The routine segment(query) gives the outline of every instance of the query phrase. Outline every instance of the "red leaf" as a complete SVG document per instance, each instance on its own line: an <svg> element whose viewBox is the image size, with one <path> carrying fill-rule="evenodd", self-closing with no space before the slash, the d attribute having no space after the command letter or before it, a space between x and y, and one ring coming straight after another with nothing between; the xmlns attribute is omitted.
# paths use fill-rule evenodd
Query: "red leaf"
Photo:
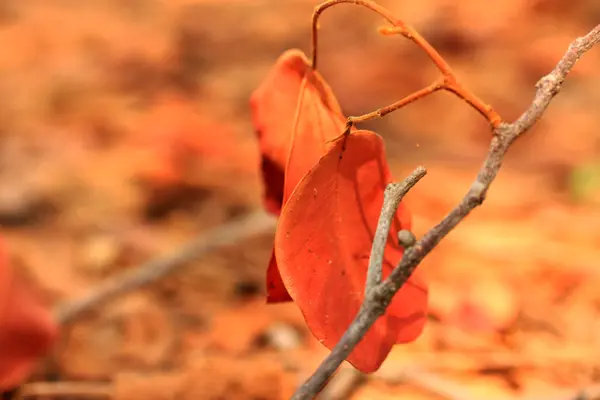
<svg viewBox="0 0 600 400"><path fill-rule="evenodd" d="M392 179L385 157L383 139L370 131L357 131L348 136L336 139L329 150L298 184L282 210L275 239L275 252L282 279L289 293L301 310L310 330L327 348L333 348L356 315L362 302L369 256L386 186ZM383 317L379 319L347 359L362 372L371 372L379 368L394 344L414 341L420 334L425 324L428 291L416 272L396 295ZM386 246L383 276L387 277L401 258L402 250L395 238L396 231L409 227L410 223L402 223L402 218L408 215L401 204Z"/></svg>
<svg viewBox="0 0 600 400"><path fill-rule="evenodd" d="M216 122L208 115L201 114L192 103L180 97L167 95L157 101L139 121L132 144L141 157L136 178L152 187L175 187L188 181L193 170L201 166L204 171L236 171L242 173L253 170L253 161L237 140L232 130L226 123Z"/></svg>
<svg viewBox="0 0 600 400"><path fill-rule="evenodd" d="M266 278L267 280L267 303L272 303L292 301L292 299L288 293L282 280L281 276L279 272L274 250L273 249L267 270Z"/></svg>
<svg viewBox="0 0 600 400"><path fill-rule="evenodd" d="M254 124L258 138L262 161L263 184L266 189L264 196L265 208L278 216L284 201L284 171L286 192L289 195L302 176L313 166L324 153L327 147L327 142L342 134L345 126L345 121L339 105L330 88L318 72L312 70L306 57L300 50L292 49L281 55L264 81L251 97L250 102ZM296 150L300 145L301 151Z"/></svg>
<svg viewBox="0 0 600 400"><path fill-rule="evenodd" d="M49 311L39 303L25 282L9 267L6 254L0 248L0 391L13 389L23 382L32 371L38 359L46 353L58 335L58 328Z"/></svg>
<svg viewBox="0 0 600 400"><path fill-rule="evenodd" d="M331 90L319 73L311 69L309 62L300 50L288 50L279 59L263 83L253 94L250 102L260 148L262 177L265 189L264 198L264 207L271 213L279 215L282 206L304 174L314 165L330 146L329 142L344 132L345 121L339 105ZM275 259L272 255L267 272L267 302L283 302L291 300L281 280Z"/></svg>

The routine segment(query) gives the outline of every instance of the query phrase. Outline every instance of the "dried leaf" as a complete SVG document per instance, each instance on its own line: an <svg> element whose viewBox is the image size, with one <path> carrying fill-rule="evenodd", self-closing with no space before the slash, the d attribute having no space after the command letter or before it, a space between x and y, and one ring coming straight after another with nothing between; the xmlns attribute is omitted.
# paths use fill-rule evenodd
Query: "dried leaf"
<svg viewBox="0 0 600 400"><path fill-rule="evenodd" d="M327 348L333 348L353 320L362 304L369 256L386 186L392 179L385 157L383 139L370 131L357 131L348 136L336 139L330 149L296 187L281 213L275 240L275 252L282 279L290 295L300 308L311 331ZM348 361L364 373L377 370L395 343L413 342L420 334L425 324L428 292L417 271L395 296L384 316L380 318L348 357ZM410 220L404 207L400 205L386 246L383 276L387 277L401 258L403 252L394 237L397 231L410 228Z"/></svg>
<svg viewBox="0 0 600 400"><path fill-rule="evenodd" d="M476 332L481 334L501 331L510 327L516 320L520 311L518 298L513 290L505 283L493 278L485 278L478 280L477 284L469 285L459 294L454 295L459 299L455 308L445 315L440 315L443 321L454 325L465 331Z"/></svg>
<svg viewBox="0 0 600 400"><path fill-rule="evenodd" d="M144 115L139 122L133 142L134 152L140 152L139 169L136 173L136 178L151 187L170 187L180 185L191 180L199 179L194 176L195 171L203 171L202 180L210 180L214 174L205 172L224 171L234 171L243 174L254 170L252 163L254 162L244 143L240 143L229 125L215 121L209 116L202 115L190 102L178 97L165 96Z"/></svg>
<svg viewBox="0 0 600 400"><path fill-rule="evenodd" d="M250 103L261 155L261 164L265 191L264 196L265 208L275 214L279 215L284 199L284 171L286 192L290 193L300 179L321 157L326 149L326 143L343 133L345 121L339 105L331 90L319 73L311 69L309 62L301 51L293 49L282 54L264 81L251 97ZM296 149L300 145L301 151Z"/></svg>
<svg viewBox="0 0 600 400"><path fill-rule="evenodd" d="M266 276L267 284L267 303L271 303L292 301L292 299L289 295L282 280L279 272L274 250L273 249L267 270Z"/></svg>
<svg viewBox="0 0 600 400"><path fill-rule="evenodd" d="M317 162L330 145L331 141L344 132L345 120L338 103L329 87L319 73L311 69L309 62L300 50L289 50L281 56L261 86L256 90L251 99L251 106L261 154L261 167L264 186L264 205L269 212L278 215L283 205L304 174ZM281 280L275 259L272 255L267 272L267 302L283 302L291 300Z"/></svg>
<svg viewBox="0 0 600 400"><path fill-rule="evenodd" d="M13 389L21 383L32 371L39 357L44 355L57 337L58 328L49 311L39 303L24 280L10 268L6 253L0 248L0 307L1 311L0 318L0 391Z"/></svg>

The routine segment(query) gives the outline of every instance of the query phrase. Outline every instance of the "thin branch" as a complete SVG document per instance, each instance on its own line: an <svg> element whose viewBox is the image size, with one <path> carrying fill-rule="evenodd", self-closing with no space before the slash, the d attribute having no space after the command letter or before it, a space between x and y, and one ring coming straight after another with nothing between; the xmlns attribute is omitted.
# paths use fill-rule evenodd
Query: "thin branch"
<svg viewBox="0 0 600 400"><path fill-rule="evenodd" d="M489 188L499 171L505 154L515 139L527 132L542 115L552 99L559 91L562 83L577 61L582 55L600 41L600 24L585 36L577 39L569 46L566 53L552 72L541 79L538 83L535 97L530 107L513 123L503 123L493 131L494 135L486 158L477 176L476 180L460 203L437 225L428 231L420 241L405 253L400 264L380 287L382 295L386 296L404 284L416 267L429 252L459 223L476 207L482 204Z"/></svg>
<svg viewBox="0 0 600 400"><path fill-rule="evenodd" d="M514 123L501 123L493 128L493 136L487 156L475 180L462 200L442 221L428 231L416 244L405 251L402 260L389 277L365 295L365 300L356 317L335 347L313 374L297 391L292 398L293 400L311 399L320 391L335 371L378 318L382 315L396 293L408 279L422 260L434 247L476 207L482 204L489 188L499 171L505 154L515 140L529 130L542 115L552 99L559 91L562 83L579 58L596 44L600 42L600 24L585 36L573 41L565 54L551 73L542 78L536 85L536 94L529 108Z"/></svg>
<svg viewBox="0 0 600 400"><path fill-rule="evenodd" d="M532 104L512 125L512 131L505 134L511 134L516 137L530 129L539 119L545 111L553 97L559 92L562 84L567 76L581 56L592 48L592 47L600 42L600 24L585 36L578 38L571 43L566 53L559 62L551 73L541 78L536 84L537 91Z"/></svg>
<svg viewBox="0 0 600 400"><path fill-rule="evenodd" d="M592 400L600 398L600 384L596 383L582 389L578 390L565 390L551 396L522 396L517 399L520 400Z"/></svg>
<svg viewBox="0 0 600 400"><path fill-rule="evenodd" d="M419 165L402 183L392 183L387 186L384 192L384 197L383 204L373 241L372 248L370 256L365 289L365 294L381 282L382 278L382 269L384 256L384 252L389 235L391 224L401 201L408 191L421 179L426 175L426 169Z"/></svg>
<svg viewBox="0 0 600 400"><path fill-rule="evenodd" d="M469 393L468 389L461 385L453 382L434 373L418 368L406 368L400 374L402 379L408 383L426 390L431 393L448 400L466 400L475 399L476 397Z"/></svg>
<svg viewBox="0 0 600 400"><path fill-rule="evenodd" d="M444 84L439 82L434 82L433 84L411 94L394 103L369 113L358 116L354 116L348 117L348 121L354 124L367 121L376 118L382 117L407 105L440 90L444 88Z"/></svg>
<svg viewBox="0 0 600 400"><path fill-rule="evenodd" d="M34 382L25 384L19 392L20 398L39 397L61 397L93 399L111 399L114 394L113 384L100 382L96 383L92 382Z"/></svg>
<svg viewBox="0 0 600 400"><path fill-rule="evenodd" d="M318 37L318 20L323 11L333 6L346 3L362 6L376 13L386 20L393 27L384 27L379 29L380 33L387 35L401 35L413 42L423 50L441 73L444 78L440 81L436 81L424 88L409 95L394 103L367 114L348 118L348 122L351 124L381 117L406 105L441 90L446 90L456 95L480 113L490 124L494 128L498 127L502 121L499 115L487 104L467 88L460 84L456 76L449 65L431 44L417 31L403 21L395 17L385 8L370 0L329 0L316 7L312 19L312 68L317 69Z"/></svg>
<svg viewBox="0 0 600 400"><path fill-rule="evenodd" d="M80 298L59 306L56 311L56 318L62 324L68 323L82 314L114 298L152 283L168 275L202 255L219 248L236 244L242 240L264 233L271 232L275 226L275 219L261 211L223 225L194 239L165 257L152 260L134 269L115 277L111 278Z"/></svg>
<svg viewBox="0 0 600 400"><path fill-rule="evenodd" d="M342 368L331 380L327 386L319 395L319 400L345 400L351 397L354 392L368 379L368 376L355 369L352 366L347 368Z"/></svg>
<svg viewBox="0 0 600 400"><path fill-rule="evenodd" d="M338 4L347 3L358 5L365 7L380 15L383 18L387 20L390 24L394 25L396 19L388 10L374 2L369 0L331 0L323 3L316 7L313 13L312 20L312 51L311 64L313 69L317 69L318 31L319 26L318 24L318 20L322 12L329 8Z"/></svg>
<svg viewBox="0 0 600 400"><path fill-rule="evenodd" d="M348 356L378 318L382 315L385 309L375 302L367 300L362 306L357 315L338 343L334 347L331 352L304 384L300 386L291 398L291 400L306 400L314 398L320 391L339 366ZM365 296L369 299L374 290Z"/></svg>

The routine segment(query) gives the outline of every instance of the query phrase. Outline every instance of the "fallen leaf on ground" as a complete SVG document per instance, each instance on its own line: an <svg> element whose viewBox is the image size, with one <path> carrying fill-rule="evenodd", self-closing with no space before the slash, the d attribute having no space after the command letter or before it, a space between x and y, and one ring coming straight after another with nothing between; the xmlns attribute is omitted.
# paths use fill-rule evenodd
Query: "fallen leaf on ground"
<svg viewBox="0 0 600 400"><path fill-rule="evenodd" d="M511 326L517 319L520 309L520 302L514 290L509 287L506 283L498 281L497 278L479 278L476 283L467 283L456 289L436 290L436 298L429 306L429 311L443 322L457 327L465 331L483 334L496 332L504 330Z"/></svg>
<svg viewBox="0 0 600 400"><path fill-rule="evenodd" d="M254 171L253 159L250 155L248 146L238 141L230 126L224 123L217 122L204 115L187 101L175 96L164 96L139 122L133 144L140 153L139 167L135 174L138 180L152 187L166 187L177 186L187 183L194 184L193 180L198 179L193 173L200 168L204 171L236 171L242 173ZM203 174L202 179L210 179L212 174Z"/></svg>
<svg viewBox="0 0 600 400"><path fill-rule="evenodd" d="M8 256L2 244L0 244L0 306L1 310L0 317L0 391L13 389L25 380L32 371L38 361L49 349L58 335L58 327L50 313L38 300L22 277L15 272L9 265Z"/></svg>

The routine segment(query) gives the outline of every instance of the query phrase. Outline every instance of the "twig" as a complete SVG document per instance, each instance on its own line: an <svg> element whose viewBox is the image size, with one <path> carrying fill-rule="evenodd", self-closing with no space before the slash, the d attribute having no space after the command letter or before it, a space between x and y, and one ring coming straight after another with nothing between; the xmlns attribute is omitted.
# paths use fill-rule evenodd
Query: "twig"
<svg viewBox="0 0 600 400"><path fill-rule="evenodd" d="M448 380L438 375L422 369L414 368L407 368L401 372L401 379L413 385L426 390L431 393L448 400L468 400L476 398L476 397L469 393L467 389L461 385Z"/></svg>
<svg viewBox="0 0 600 400"><path fill-rule="evenodd" d="M73 382L33 382L24 385L19 392L20 398L39 397L44 397L48 396L55 397L69 397L91 399L109 399L113 397L114 389L112 383Z"/></svg>
<svg viewBox="0 0 600 400"><path fill-rule="evenodd" d="M318 39L318 21L320 14L330 7L343 3L347 3L359 5L367 8L378 14L388 21L390 24L394 25L396 18L385 8L369 0L331 0L323 3L316 7L313 13L312 20L312 58L311 62L312 68L317 69Z"/></svg>
<svg viewBox="0 0 600 400"><path fill-rule="evenodd" d="M396 102L384 107L378 109L372 112L357 116L349 117L348 119L351 124L356 124L384 116L405 106L437 91L444 89L444 85L443 82L435 82L430 85L407 96Z"/></svg>
<svg viewBox="0 0 600 400"><path fill-rule="evenodd" d="M233 245L244 239L273 230L275 226L275 219L262 212L257 212L240 219L221 226L196 238L163 258L152 260L132 270L110 279L82 297L59 306L56 311L56 318L62 324L68 323L77 317L102 303L111 300L116 297L154 282L172 273L180 267L206 253L225 246Z"/></svg>
<svg viewBox="0 0 600 400"><path fill-rule="evenodd" d="M392 183L387 186L384 192L384 196L383 205L377 226L372 246L367 273L365 293L368 292L381 282L382 278L382 269L384 256L384 252L388 239L391 223L401 201L408 191L421 179L426 175L426 169L419 165L402 183Z"/></svg>
<svg viewBox="0 0 600 400"><path fill-rule="evenodd" d="M368 376L351 367L341 369L337 373L331 380L327 386L319 395L319 400L344 400L350 398L360 385L367 381Z"/></svg>
<svg viewBox="0 0 600 400"><path fill-rule="evenodd" d="M551 73L542 78L536 85L536 94L529 108L513 123L500 123L493 130L493 135L488 154L474 182L460 203L438 224L429 230L416 244L405 251L401 261L388 278L365 295L365 301L356 317L333 350L313 374L297 391L292 398L296 400L313 398L322 388L335 371L378 318L384 313L392 298L412 274L416 267L431 250L476 207L482 204L489 188L499 171L505 154L515 139L527 132L542 115L552 99L559 91L562 83L579 58L600 41L600 24L585 36L573 41L565 54Z"/></svg>
<svg viewBox="0 0 600 400"><path fill-rule="evenodd" d="M578 390L561 390L558 394L554 394L550 396L523 396L517 399L522 400L592 400L600 398L600 384L596 383L582 389Z"/></svg>
<svg viewBox="0 0 600 400"><path fill-rule="evenodd" d="M392 104L381 108L373 112L359 116L349 117L348 121L351 125L383 116L415 101L441 90L445 90L454 94L463 100L485 117L493 128L498 127L502 120L498 114L487 104L467 88L460 84L456 76L449 65L433 46L412 27L394 16L385 8L370 0L329 0L316 7L312 19L312 68L316 69L317 65L318 33L318 20L323 11L331 7L343 3L359 5L377 13L393 26L380 28L380 33L387 35L399 34L412 41L424 51L442 74L442 79L437 80L428 86L411 94Z"/></svg>

